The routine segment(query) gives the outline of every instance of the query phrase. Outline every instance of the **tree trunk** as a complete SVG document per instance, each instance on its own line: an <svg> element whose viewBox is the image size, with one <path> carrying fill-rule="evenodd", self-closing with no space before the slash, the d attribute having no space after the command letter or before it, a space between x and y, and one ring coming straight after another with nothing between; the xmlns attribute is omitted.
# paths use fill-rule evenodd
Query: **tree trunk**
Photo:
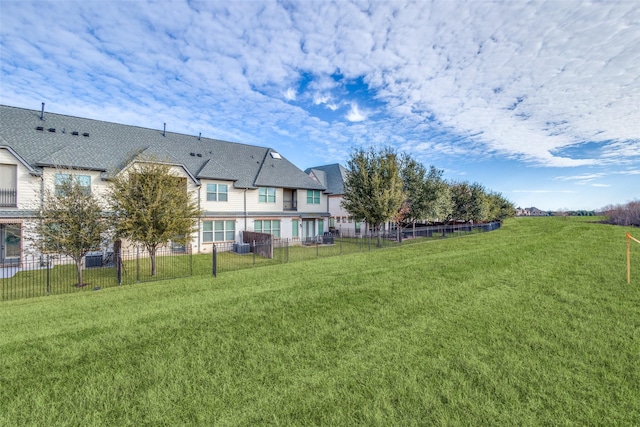
<svg viewBox="0 0 640 427"><path fill-rule="evenodd" d="M154 247L149 249L150 258L151 264L151 276L154 277L156 276L156 251L157 249L158 248Z"/></svg>
<svg viewBox="0 0 640 427"><path fill-rule="evenodd" d="M379 224L376 228L377 230L377 246L378 248L382 247L382 228Z"/></svg>
<svg viewBox="0 0 640 427"><path fill-rule="evenodd" d="M82 257L75 258L75 262L77 270L77 286L79 287L84 286L83 280L82 265Z"/></svg>

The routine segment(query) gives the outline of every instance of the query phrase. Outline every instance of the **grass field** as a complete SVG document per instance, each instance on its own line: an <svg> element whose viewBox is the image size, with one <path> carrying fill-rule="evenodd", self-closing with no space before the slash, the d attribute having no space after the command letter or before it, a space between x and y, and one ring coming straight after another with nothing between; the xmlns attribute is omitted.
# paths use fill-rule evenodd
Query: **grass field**
<svg viewBox="0 0 640 427"><path fill-rule="evenodd" d="M589 218L520 218L507 221L501 230L455 239L445 239L338 257L229 272L219 276L171 280L74 294L10 301L0 305L0 425L380 425L640 425L640 244L632 248L632 284L626 284L626 231L637 237L640 231L588 222Z"/></svg>

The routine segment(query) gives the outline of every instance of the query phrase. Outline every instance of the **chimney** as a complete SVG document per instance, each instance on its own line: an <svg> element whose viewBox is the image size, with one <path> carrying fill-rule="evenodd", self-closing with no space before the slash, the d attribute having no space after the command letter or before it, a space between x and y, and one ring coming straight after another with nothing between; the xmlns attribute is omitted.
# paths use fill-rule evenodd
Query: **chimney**
<svg viewBox="0 0 640 427"><path fill-rule="evenodd" d="M42 106L40 120L44 120L44 114L45 104L46 103L42 102Z"/></svg>
<svg viewBox="0 0 640 427"><path fill-rule="evenodd" d="M163 135L163 137L166 137L166 121L164 124Z"/></svg>

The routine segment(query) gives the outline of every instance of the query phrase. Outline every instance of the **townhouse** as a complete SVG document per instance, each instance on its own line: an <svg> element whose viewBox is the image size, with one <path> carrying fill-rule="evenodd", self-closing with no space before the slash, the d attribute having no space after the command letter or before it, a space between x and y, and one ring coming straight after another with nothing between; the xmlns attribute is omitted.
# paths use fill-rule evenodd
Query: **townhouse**
<svg viewBox="0 0 640 427"><path fill-rule="evenodd" d="M306 169L305 172L317 182L324 187L328 198L329 224L329 231L340 235L349 236L361 235L367 231L366 223L355 219L343 208L342 203L344 192L344 187L348 172L341 164L332 164L317 166Z"/></svg>
<svg viewBox="0 0 640 427"><path fill-rule="evenodd" d="M40 111L0 105L0 264L15 262L23 255L34 251L29 234L42 201L45 188L55 189L56 182L70 174L101 199L107 194L110 180L137 162L153 160L171 165L172 171L186 180L188 190L196 197L203 214L198 220L197 231L190 237L195 252L209 252L216 243L241 241L243 231L254 231L272 234L276 238L304 241L313 240L329 229L329 200L326 186L299 169L276 151L270 148L225 141L196 136L51 113L46 111L43 104Z"/></svg>

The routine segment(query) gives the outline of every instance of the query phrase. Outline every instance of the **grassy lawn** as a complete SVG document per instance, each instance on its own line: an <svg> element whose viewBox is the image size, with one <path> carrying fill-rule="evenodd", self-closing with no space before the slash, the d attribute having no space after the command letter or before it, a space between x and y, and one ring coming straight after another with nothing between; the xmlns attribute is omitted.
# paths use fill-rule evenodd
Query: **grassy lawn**
<svg viewBox="0 0 640 427"><path fill-rule="evenodd" d="M413 242L402 247L229 272L214 278L202 276L70 294L3 302L0 311L0 425L456 425L640 425L640 244L633 248L632 285L626 283L626 231L637 237L640 231L587 222L590 218L520 218L507 221L501 230L455 239Z"/></svg>

